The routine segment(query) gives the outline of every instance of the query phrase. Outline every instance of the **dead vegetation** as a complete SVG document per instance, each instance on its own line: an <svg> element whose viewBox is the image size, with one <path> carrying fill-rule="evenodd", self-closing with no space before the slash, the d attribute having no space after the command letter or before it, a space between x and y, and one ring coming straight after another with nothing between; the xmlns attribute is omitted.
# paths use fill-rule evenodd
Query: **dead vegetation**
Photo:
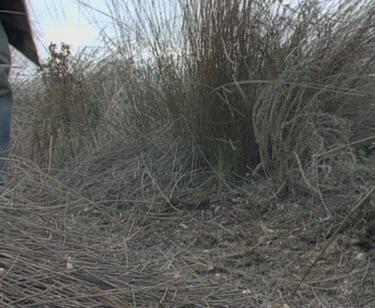
<svg viewBox="0 0 375 308"><path fill-rule="evenodd" d="M169 182L168 175L137 175L143 170L152 169L152 165L140 167L133 159L114 160L101 179L104 186L90 186L92 179L88 177L87 182L65 183L20 160L14 162L17 181L2 193L0 201L2 214L0 220L2 235L0 258L2 273L1 301L4 307L278 307L293 289L310 261L340 219L341 214L329 219L326 212L308 197L275 202L266 205L271 187L261 180L245 183L237 182L236 188L230 191L212 186L204 190L192 189L175 195L173 200L168 200L155 188ZM372 307L374 299L374 284L373 211L364 211L361 216L356 218L331 246L305 282L296 297L287 302L292 307ZM129 177L135 181L143 179L144 191L134 189L134 194L121 193L118 188L116 197L110 187L123 180L124 188ZM335 196L327 203L333 213L344 213L355 197L349 200ZM122 179L117 174L121 164L125 167ZM152 196L144 194L153 182ZM113 171L114 179L110 181L109 170Z"/></svg>
<svg viewBox="0 0 375 308"><path fill-rule="evenodd" d="M0 196L0 300L3 307L278 307L290 296L309 263L361 194L370 190L375 179L373 155L349 143L371 136L371 114L373 99L375 5L368 1L343 1L329 8L308 0L292 6L276 1L217 0L172 2L145 1L135 7L122 0L111 0L108 4L119 35L117 39L106 37L108 52L100 59L86 55L72 56L67 46L51 47L51 57L43 71L32 80L18 85L23 91L16 91L15 154L11 162L13 181ZM288 300L289 307L373 307L375 299L374 234L374 206L372 201L350 221L303 284L296 296Z"/></svg>

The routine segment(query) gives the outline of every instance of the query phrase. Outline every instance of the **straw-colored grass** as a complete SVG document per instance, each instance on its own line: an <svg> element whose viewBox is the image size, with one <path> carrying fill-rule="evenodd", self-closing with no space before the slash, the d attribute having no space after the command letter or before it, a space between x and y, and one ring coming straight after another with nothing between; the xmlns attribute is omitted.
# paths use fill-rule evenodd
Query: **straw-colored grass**
<svg viewBox="0 0 375 308"><path fill-rule="evenodd" d="M42 69L29 80L17 79L15 84L14 155L11 159L12 181L0 194L0 307L255 307L266 308L279 306L288 298L314 253L340 222L340 216L363 192L368 191L374 179L374 160L372 154L359 152L356 147L368 143L373 127L375 33L374 29L375 1L332 1L332 7L308 0L288 5L284 1L263 0L189 0L173 1L151 0L108 0L110 20L118 37L102 32L105 43L100 50L71 54L69 46L51 45L49 57ZM372 307L374 300L374 212L371 206L350 222L307 278L296 297L287 302L292 307ZM84 11L93 9L85 0L76 0Z"/></svg>
<svg viewBox="0 0 375 308"><path fill-rule="evenodd" d="M15 146L44 166L59 167L83 153L97 151L111 143L117 144L119 140L140 140L156 131L168 131L163 142L167 144L176 138L200 155L202 163L212 167L221 178L234 171L238 173L255 168L271 178L276 185L306 190L319 194L320 190L343 184L354 172L356 160L351 147L342 147L351 141L352 136L367 137L371 130L371 121L367 116L374 95L372 86L374 34L373 25L374 5L367 1L343 1L331 7L323 6L313 1L306 1L290 6L276 1L218 0L203 1L191 0L177 2L147 1L141 3L113 0L108 3L118 38L105 37L109 51L100 59L84 58L84 53L73 57L65 45L59 52L54 46L51 50L51 57L41 74L42 85L36 81L29 87L27 104L35 107L27 117L29 133L17 132L19 140ZM341 147L339 151L328 152L337 147ZM78 1L88 9L84 1Z"/></svg>

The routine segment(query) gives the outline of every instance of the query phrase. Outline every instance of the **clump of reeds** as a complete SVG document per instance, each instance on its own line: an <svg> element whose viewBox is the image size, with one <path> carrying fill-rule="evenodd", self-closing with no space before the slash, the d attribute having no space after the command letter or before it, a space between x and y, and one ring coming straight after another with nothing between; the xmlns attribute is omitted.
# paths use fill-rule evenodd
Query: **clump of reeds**
<svg viewBox="0 0 375 308"><path fill-rule="evenodd" d="M266 174L279 184L301 183L306 188L317 190L339 180L346 179L356 159L349 147L329 154L322 153L349 143L353 122L359 117L354 103L361 104L362 110L369 106L371 92L368 87L373 66L371 49L374 41L372 24L374 5L366 1L340 1L331 6L323 6L314 1L303 1L291 7L278 1L217 1L186 0L181 2L179 9L158 0L137 7L135 16L129 23L122 14L115 15L123 36L126 29L137 29L132 39L143 44L146 55L140 65L150 73L138 89L144 98L146 93L155 93L151 100L140 99L134 108L140 111L136 120L149 128L162 123L174 123L175 133L180 136L190 134L209 163L216 168L225 172L256 167L260 162ZM123 0L111 1L115 12L130 12L131 8ZM128 46L127 58L135 59L138 55ZM150 109L153 121L150 127ZM177 17L170 14L176 11Z"/></svg>
<svg viewBox="0 0 375 308"><path fill-rule="evenodd" d="M263 88L257 99L253 120L264 170L277 182L301 186L317 192L321 188L337 187L351 178L355 159L352 148L343 146L349 143L353 124L362 125L358 120L361 115L360 110L369 110L371 98L375 93L367 87L371 82L371 73L374 67L372 50L375 42L374 30L372 22L375 16L375 6L365 1L344 1L336 8L322 13L323 8L314 2L308 1L300 6L292 16L296 27L289 37L285 37L285 45L288 49L283 69L276 79Z"/></svg>
<svg viewBox="0 0 375 308"><path fill-rule="evenodd" d="M55 156L56 161L76 156L80 148L97 150L115 140L139 140L155 131L167 132L163 142L170 143L177 138L189 144L193 142L206 163L225 174L231 171L242 171L258 167L278 184L301 185L315 191L346 178L356 158L349 147L333 150L348 143L353 125L360 124L362 115L357 110L366 110L374 96L370 86L373 70L374 27L372 23L375 5L365 0L336 2L330 7L308 0L291 5L272 0L261 1L235 0L134 1L112 0L108 4L117 37L105 37L108 49L96 69L85 70L83 75L74 69L61 79L48 79L48 88L56 90L42 93L41 101L48 101L37 114L32 129L41 141L34 142L40 155L51 157L51 148L56 150L56 140L60 139L67 155ZM39 116L48 114L58 109L52 122L60 123L57 131L51 122L41 121ZM74 91L81 83L86 90ZM73 79L74 88L67 80Z"/></svg>

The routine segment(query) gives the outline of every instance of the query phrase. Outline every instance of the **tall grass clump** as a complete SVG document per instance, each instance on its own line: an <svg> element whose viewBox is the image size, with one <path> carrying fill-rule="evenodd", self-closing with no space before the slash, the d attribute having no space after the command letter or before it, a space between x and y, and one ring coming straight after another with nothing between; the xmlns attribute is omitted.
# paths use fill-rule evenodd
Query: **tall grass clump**
<svg viewBox="0 0 375 308"><path fill-rule="evenodd" d="M252 111L262 84L257 81L275 79L283 68L286 52L280 45L279 41L282 30L278 29L280 21L276 24L277 17L270 8L274 1L201 1L194 0L175 2L156 1L134 2L130 5L126 1L114 0L110 2L120 36L117 42L117 50L126 51L124 55L129 59L136 60L149 74L140 87L126 90L136 113L137 122L144 123L143 127L160 126L173 123L174 133L183 138L192 138L209 164L226 172L236 169L242 169L246 166L254 167L261 161L252 123ZM134 104L134 91L142 90L142 98L149 96L151 100L144 99ZM249 80L255 80L253 86L244 87L242 83ZM135 31L129 33L129 28Z"/></svg>
<svg viewBox="0 0 375 308"><path fill-rule="evenodd" d="M162 1L151 2L147 5L139 6L133 26L137 31L136 41L148 45L143 49L148 51L149 70L153 70L154 82L151 87L145 83L145 91L158 89L159 95L153 103L154 115L159 114L162 121L170 121L175 123L180 135L191 134L206 159L212 166L227 172L234 169L242 169L246 166L255 167L260 161L259 153L252 122L252 112L263 82L277 78L283 68L288 51L281 44L283 30L292 19L283 19L272 10L275 1L202 1L193 0L179 2L180 6L172 11L178 11L181 16L170 16L167 9L161 10L168 13L161 17L151 12L160 12L160 8L167 5ZM112 1L116 12L130 11L129 7L121 9L125 4L121 1ZM243 81L253 80L252 86L243 86ZM149 103L143 100L140 105ZM148 118L141 113L141 118Z"/></svg>
<svg viewBox="0 0 375 308"><path fill-rule="evenodd" d="M375 33L374 28L375 4L365 1L343 1L336 7L326 9L314 1L307 1L294 12L291 16L295 23L294 31L288 31L284 33L285 46L289 46L283 69L274 81L265 86L259 94L254 110L253 120L264 170L276 182L317 192L323 188L339 187L353 178L355 171L355 157L351 148L344 146L350 142L353 130L362 126L361 119L370 109L374 96L373 81L374 61ZM363 130L361 138L368 137Z"/></svg>
<svg viewBox="0 0 375 308"><path fill-rule="evenodd" d="M316 1L302 1L289 5L279 1L215 0L187 0L175 2L155 1L133 2L114 0L109 2L120 34L115 44L125 58L134 60L149 75L144 79L138 79L138 87L125 90L136 111L135 118L145 128L152 130L172 122L175 136L192 138L209 164L226 172L232 170L243 170L247 167L253 168L261 164L265 173L278 184L299 184L312 190L345 178L355 160L352 150L348 147L343 150L324 153L349 142L353 125L360 117L354 104L360 104L362 109L366 109L373 97L373 91L369 86L373 70L374 4L368 1L342 1L324 5ZM134 90L141 100L134 101Z"/></svg>
<svg viewBox="0 0 375 308"><path fill-rule="evenodd" d="M97 149L125 141L154 143L161 148L169 144L191 145L192 152L200 154L204 163L226 174L231 171L262 170L277 186L296 187L315 191L345 182L354 171L355 155L349 144L353 130L362 132L361 125L374 97L372 84L374 68L374 27L375 3L365 0L337 1L330 5L311 0L301 1L288 4L273 0L182 0L178 1L150 0L141 1L107 0L113 29L109 32L102 31L106 49L105 56L93 64L89 61L71 61L67 50L51 51L52 57L42 72L43 92L38 99L33 146L35 152L46 160L67 161L83 149ZM89 9L85 1L77 1Z"/></svg>

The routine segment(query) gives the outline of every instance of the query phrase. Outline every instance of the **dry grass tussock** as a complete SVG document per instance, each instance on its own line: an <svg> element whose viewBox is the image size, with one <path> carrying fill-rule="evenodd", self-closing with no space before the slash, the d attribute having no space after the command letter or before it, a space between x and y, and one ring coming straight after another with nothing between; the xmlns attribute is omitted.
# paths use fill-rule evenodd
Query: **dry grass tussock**
<svg viewBox="0 0 375 308"><path fill-rule="evenodd" d="M338 222L335 213L341 213L375 180L372 155L358 153L349 143L372 135L370 115L374 96L374 29L375 5L370 0L342 1L335 7L321 7L317 1L304 1L293 7L274 1L223 0L137 1L112 0L108 3L118 38L103 35L105 50L72 55L68 46L51 45L49 61L32 79L16 85L15 136L15 154L11 162L13 181L0 196L0 307L272 307L282 303L291 291L318 245ZM356 243L354 226L369 238L373 235L371 210L331 247L326 257L290 304L296 307L371 307L374 301L374 256L369 243L365 254ZM277 191L294 192L292 201L275 201ZM90 8L79 0L85 10Z"/></svg>
<svg viewBox="0 0 375 308"><path fill-rule="evenodd" d="M278 79L264 87L258 98L253 117L254 125L264 168L269 175L280 183L287 181L288 186L305 186L309 191L337 187L345 184L354 185L350 181L353 177L356 159L352 149L344 146L352 140L353 129L358 140L371 136L373 124L366 128L363 124L365 120L369 122L374 94L372 84L372 73L374 69L374 54L369 52L374 46L374 31L372 21L374 20L375 8L370 4L359 9L352 2L343 5L335 12L335 16L320 16L313 5L298 12L299 18L309 16L310 23L301 23L290 39L295 42L286 60L284 68Z"/></svg>
<svg viewBox="0 0 375 308"><path fill-rule="evenodd" d="M341 1L339 5L327 8L313 1L305 1L293 7L274 1L185 1L167 4L162 1L152 1L134 6L122 0L108 2L118 35L117 39L103 35L108 47L98 58L98 51L72 56L65 45L60 51L52 45L50 60L37 78L21 87L28 97L18 94L17 139L16 152L31 158L45 168L60 167L84 153L98 152L110 142L141 140L157 131L168 129L166 143L171 143L176 138L200 153L205 161L223 176L233 171L242 172L248 168L262 170L278 187L282 185L295 191L308 191L314 194L334 188L349 186L357 167L353 150L345 145L352 141L371 136L373 131L371 122L373 90L374 5L368 1Z"/></svg>

